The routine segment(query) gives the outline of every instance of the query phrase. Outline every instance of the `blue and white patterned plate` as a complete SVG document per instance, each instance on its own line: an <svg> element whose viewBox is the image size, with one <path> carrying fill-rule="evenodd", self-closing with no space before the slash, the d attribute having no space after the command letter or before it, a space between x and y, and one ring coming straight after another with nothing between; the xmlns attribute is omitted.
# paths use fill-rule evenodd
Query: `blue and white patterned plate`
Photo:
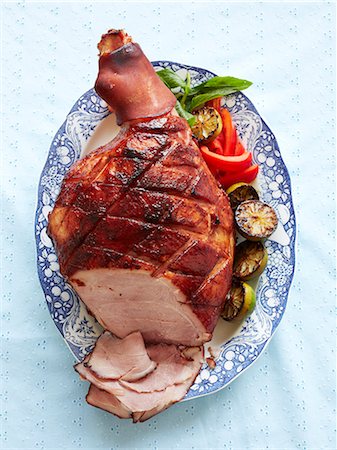
<svg viewBox="0 0 337 450"><path fill-rule="evenodd" d="M281 320L286 306L288 294L294 272L295 218L292 201L289 175L281 157L275 137L246 96L240 93L227 96L224 103L231 113L240 137L248 150L252 152L254 161L259 164L260 170L258 182L261 198L275 208L279 218L279 226L267 244L269 259L267 267L257 284L257 305L255 311L244 323L234 326L220 319L210 346L217 355L216 366L213 370L204 365L194 384L186 395L187 399L212 393L226 386L254 362L271 338ZM63 177L73 163L87 151L88 141L95 142L95 134L109 114L106 105L91 88L76 102L52 142L46 163L43 169L39 185L35 227L37 250L37 269L51 317L76 359L81 360L91 349L96 339L101 332L101 327L88 313L85 307L76 294L60 273L54 247L46 232L48 214L52 209L60 189ZM183 76L189 70L193 84L199 84L215 75L207 70L165 61L153 62L154 68L167 67L179 72Z"/></svg>

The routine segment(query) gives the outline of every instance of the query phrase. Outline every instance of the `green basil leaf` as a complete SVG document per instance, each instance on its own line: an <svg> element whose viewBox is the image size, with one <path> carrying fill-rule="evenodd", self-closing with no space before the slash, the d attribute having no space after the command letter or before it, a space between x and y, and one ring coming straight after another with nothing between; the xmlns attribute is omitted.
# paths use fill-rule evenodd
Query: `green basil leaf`
<svg viewBox="0 0 337 450"><path fill-rule="evenodd" d="M195 122L196 119L194 115L193 115L182 107L181 103L177 100L176 106L175 106L177 113L178 111L179 116L185 119L186 119L190 126L193 126Z"/></svg>
<svg viewBox="0 0 337 450"><path fill-rule="evenodd" d="M215 76L209 80L193 88L189 94L194 95L205 93L212 89L232 88L240 91L246 89L252 85L252 82L243 79L239 79L234 77L225 77Z"/></svg>
<svg viewBox="0 0 337 450"><path fill-rule="evenodd" d="M171 70L169 69L163 69L156 72L157 74L166 85L168 87L171 89L179 87L183 89L185 89L186 85L186 82L177 74Z"/></svg>
<svg viewBox="0 0 337 450"><path fill-rule="evenodd" d="M188 110L191 111L202 105L208 101L212 100L216 98L226 96L233 93L234 93L241 89L226 87L228 88L210 89L205 93L197 95L193 95L188 103Z"/></svg>

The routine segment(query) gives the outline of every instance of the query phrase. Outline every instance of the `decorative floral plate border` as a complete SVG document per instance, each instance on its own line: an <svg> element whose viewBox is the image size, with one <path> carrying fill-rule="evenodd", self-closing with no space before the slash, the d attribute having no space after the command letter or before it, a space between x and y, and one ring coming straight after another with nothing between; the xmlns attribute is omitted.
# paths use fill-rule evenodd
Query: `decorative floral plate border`
<svg viewBox="0 0 337 450"><path fill-rule="evenodd" d="M257 288L257 305L255 311L244 323L238 335L221 346L221 351L214 370L204 365L185 399L189 399L212 393L226 386L254 362L271 338L282 318L286 305L295 265L295 240L296 228L289 175L281 156L275 137L246 96L240 93L227 96L224 103L231 113L240 137L260 167L259 182L262 199L275 208L279 218L279 226L274 239L266 242L269 256L267 268L259 280ZM61 186L64 175L73 163L78 160L87 141L97 126L109 113L105 104L92 89L80 97L73 107L52 141L47 160L42 172L38 189L38 201L36 213L35 230L37 250L37 268L40 281L52 319L77 360L82 360L86 354L90 352L96 339L102 331L101 327L88 313L84 305L60 273L57 259L53 245L46 231L49 213L52 209ZM168 61L157 61L152 64L157 69L167 67L183 75L188 69L191 74L192 84L197 84L215 76L211 71Z"/></svg>

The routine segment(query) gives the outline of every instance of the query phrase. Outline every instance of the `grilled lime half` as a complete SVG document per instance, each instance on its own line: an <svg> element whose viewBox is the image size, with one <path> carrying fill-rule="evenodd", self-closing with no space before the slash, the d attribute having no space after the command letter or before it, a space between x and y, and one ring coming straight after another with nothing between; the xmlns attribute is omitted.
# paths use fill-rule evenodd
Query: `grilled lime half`
<svg viewBox="0 0 337 450"><path fill-rule="evenodd" d="M249 184L241 182L240 183L236 183L229 187L226 191L229 198L232 209L235 210L243 201L252 200L259 200L259 196L255 188Z"/></svg>
<svg viewBox="0 0 337 450"><path fill-rule="evenodd" d="M223 125L222 123L222 119L219 113L216 109L212 107L204 106L193 113L196 119L195 123L192 127L192 134L200 143L205 144L209 143L213 140L221 133Z"/></svg>
<svg viewBox="0 0 337 450"><path fill-rule="evenodd" d="M255 292L249 284L239 281L233 281L231 289L228 295L221 315L224 320L229 321L236 319L241 320L253 311L255 307L256 301L256 297Z"/></svg>
<svg viewBox="0 0 337 450"><path fill-rule="evenodd" d="M261 242L257 241L257 242L247 240L236 246L235 251L235 255L233 271L233 276L241 280L249 280L257 277L261 275L265 268L267 264L268 259L268 255L267 251L265 247Z"/></svg>
<svg viewBox="0 0 337 450"><path fill-rule="evenodd" d="M278 222L277 216L273 208L267 204L257 200L248 200L241 203L237 208L235 212L235 220L237 228L240 234L247 239L257 241L269 237L276 229Z"/></svg>

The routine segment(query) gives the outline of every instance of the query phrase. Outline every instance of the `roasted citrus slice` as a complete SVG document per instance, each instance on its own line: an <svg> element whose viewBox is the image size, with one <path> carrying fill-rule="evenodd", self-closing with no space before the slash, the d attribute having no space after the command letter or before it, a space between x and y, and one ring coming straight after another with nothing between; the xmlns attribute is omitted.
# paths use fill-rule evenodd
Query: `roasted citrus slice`
<svg viewBox="0 0 337 450"><path fill-rule="evenodd" d="M249 280L257 277L262 274L267 264L268 258L268 254L266 249L260 241L255 242L247 240L238 245L235 250L235 255L233 272L233 276L241 280Z"/></svg>
<svg viewBox="0 0 337 450"><path fill-rule="evenodd" d="M233 281L232 286L227 298L221 315L224 320L230 321L234 319L243 319L246 315L251 313L255 307L256 301L255 291L246 283L238 281Z"/></svg>
<svg viewBox="0 0 337 450"><path fill-rule="evenodd" d="M194 137L201 143L205 144L210 142L216 138L220 134L222 130L222 120L220 115L216 109L208 106L204 106L193 113L196 119L195 123L192 127L192 132Z"/></svg>
<svg viewBox="0 0 337 450"><path fill-rule="evenodd" d="M236 208L235 215L235 221L240 234L247 239L257 241L269 237L276 229L278 221L275 211L272 207L258 200L248 200L243 202Z"/></svg>
<svg viewBox="0 0 337 450"><path fill-rule="evenodd" d="M247 183L239 182L241 183L236 183L229 187L226 191L229 197L230 203L233 210L235 210L239 204L240 204L244 201L251 200L259 200L258 194L254 187Z"/></svg>

